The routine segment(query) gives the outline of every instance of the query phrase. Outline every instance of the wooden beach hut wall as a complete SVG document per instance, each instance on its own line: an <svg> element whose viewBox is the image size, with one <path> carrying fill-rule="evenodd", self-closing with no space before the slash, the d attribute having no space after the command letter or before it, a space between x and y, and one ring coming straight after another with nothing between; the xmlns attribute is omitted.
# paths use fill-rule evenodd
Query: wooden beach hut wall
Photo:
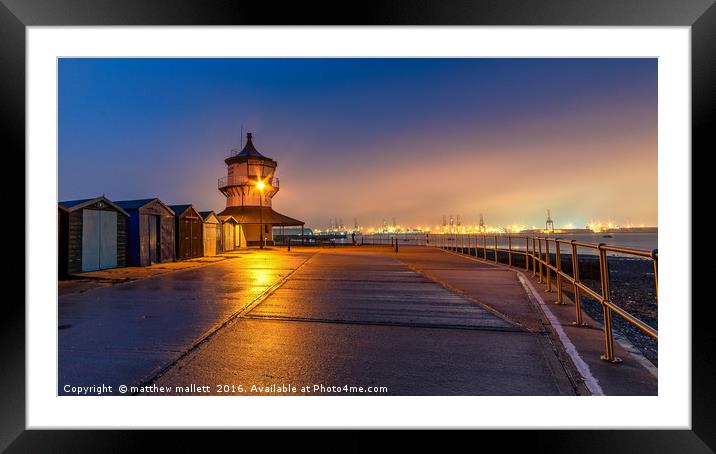
<svg viewBox="0 0 716 454"><path fill-rule="evenodd" d="M66 257L66 274L72 274L126 266L126 226L128 213L120 207L105 197L101 196L93 199L88 199L60 202L59 230L58 235L63 238L59 243L65 250L60 252L60 257ZM64 262L59 269L65 270Z"/></svg>
<svg viewBox="0 0 716 454"><path fill-rule="evenodd" d="M218 216L221 223L221 235L222 251L224 252L233 251L236 247L235 243L236 229L239 226L235 219L231 216Z"/></svg>
<svg viewBox="0 0 716 454"><path fill-rule="evenodd" d="M57 234L58 248L58 275L60 278L67 277L68 273L68 227L69 211L61 205L58 205L58 216L57 220L58 224Z"/></svg>
<svg viewBox="0 0 716 454"><path fill-rule="evenodd" d="M154 263L170 262L175 260L175 212L157 198L115 202L116 204L125 210L129 215L127 226L127 263L132 266L148 266Z"/></svg>
<svg viewBox="0 0 716 454"><path fill-rule="evenodd" d="M203 256L203 224L202 217L193 205L188 204L186 205L173 205L169 207L175 214L176 250L177 260L184 260Z"/></svg>
<svg viewBox="0 0 716 454"><path fill-rule="evenodd" d="M237 224L235 230L234 240L235 244L235 248L247 248L247 236L244 229L244 226L238 223L237 219Z"/></svg>
<svg viewBox="0 0 716 454"><path fill-rule="evenodd" d="M221 252L221 247L220 243L221 239L221 223L213 211L209 211L207 212L199 212L203 220L203 250L204 256L215 256L216 254Z"/></svg>

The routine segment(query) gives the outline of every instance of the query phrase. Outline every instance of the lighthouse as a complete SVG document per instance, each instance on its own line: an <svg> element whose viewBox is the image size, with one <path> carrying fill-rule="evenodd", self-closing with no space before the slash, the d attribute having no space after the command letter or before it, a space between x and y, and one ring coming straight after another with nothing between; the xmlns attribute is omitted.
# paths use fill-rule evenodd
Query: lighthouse
<svg viewBox="0 0 716 454"><path fill-rule="evenodd" d="M227 167L227 175L218 179L218 189L226 198L226 209L219 213L218 218L225 219L232 217L237 222L234 243L236 247L261 246L273 244L273 227L292 226L304 226L304 222L281 214L272 209L272 199L279 191L279 181L276 175L277 161L263 155L254 147L252 133L248 132L246 136L246 144L240 152L235 152L225 160Z"/></svg>

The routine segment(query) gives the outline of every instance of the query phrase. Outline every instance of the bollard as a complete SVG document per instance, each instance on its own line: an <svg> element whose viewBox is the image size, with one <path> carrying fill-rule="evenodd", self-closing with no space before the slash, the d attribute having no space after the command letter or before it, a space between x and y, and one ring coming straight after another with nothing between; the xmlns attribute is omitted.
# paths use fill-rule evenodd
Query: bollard
<svg viewBox="0 0 716 454"><path fill-rule="evenodd" d="M288 238L288 251L291 251L291 238Z"/></svg>
<svg viewBox="0 0 716 454"><path fill-rule="evenodd" d="M395 241L395 252L397 253L399 251L398 244L398 239L396 236Z"/></svg>

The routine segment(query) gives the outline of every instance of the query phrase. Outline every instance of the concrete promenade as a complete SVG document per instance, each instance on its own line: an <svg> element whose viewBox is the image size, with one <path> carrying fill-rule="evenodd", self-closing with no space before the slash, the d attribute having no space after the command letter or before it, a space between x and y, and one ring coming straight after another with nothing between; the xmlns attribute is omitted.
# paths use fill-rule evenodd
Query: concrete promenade
<svg viewBox="0 0 716 454"><path fill-rule="evenodd" d="M655 394L657 379L624 352L625 364L576 363L538 304L550 294L531 295L515 271L427 247L403 247L398 254L387 247L363 247L252 251L213 264L60 297L59 393L63 394L63 385L146 384L169 387L207 386L206 390L168 393L173 394L217 394L220 386L231 394L327 394L331 395L362 394L356 387L380 387L369 395L561 395L590 394L590 379L606 394ZM602 343L588 337L599 331L582 328L572 346L594 350L597 359ZM562 332L569 325L565 311ZM594 375L585 383L583 371ZM276 385L296 386L293 391Z"/></svg>
<svg viewBox="0 0 716 454"><path fill-rule="evenodd" d="M98 288L61 295L58 303L59 391L62 395L64 384L87 386L104 384L116 387L122 384L130 385L150 379L239 311L285 277L313 255L312 251L277 252L276 251L234 253L229 259L198 267L194 266L179 271L163 272L165 265L156 265L161 271L137 268L127 270L137 276L142 269L146 278L109 286L101 282Z"/></svg>

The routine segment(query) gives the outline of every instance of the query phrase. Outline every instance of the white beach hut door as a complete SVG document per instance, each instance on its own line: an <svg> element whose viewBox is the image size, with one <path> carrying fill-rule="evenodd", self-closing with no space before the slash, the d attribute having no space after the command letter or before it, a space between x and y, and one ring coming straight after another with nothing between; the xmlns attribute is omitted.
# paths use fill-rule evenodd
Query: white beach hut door
<svg viewBox="0 0 716 454"><path fill-rule="evenodd" d="M216 229L214 224L206 223L208 224L204 224L204 237L203 235L204 243L204 256L212 256L216 255Z"/></svg>
<svg viewBox="0 0 716 454"><path fill-rule="evenodd" d="M100 210L85 209L83 212L82 237L82 271L84 272L96 270L100 268Z"/></svg>
<svg viewBox="0 0 716 454"><path fill-rule="evenodd" d="M83 215L82 256L82 272L117 267L117 213L112 211L107 211L84 209Z"/></svg>

